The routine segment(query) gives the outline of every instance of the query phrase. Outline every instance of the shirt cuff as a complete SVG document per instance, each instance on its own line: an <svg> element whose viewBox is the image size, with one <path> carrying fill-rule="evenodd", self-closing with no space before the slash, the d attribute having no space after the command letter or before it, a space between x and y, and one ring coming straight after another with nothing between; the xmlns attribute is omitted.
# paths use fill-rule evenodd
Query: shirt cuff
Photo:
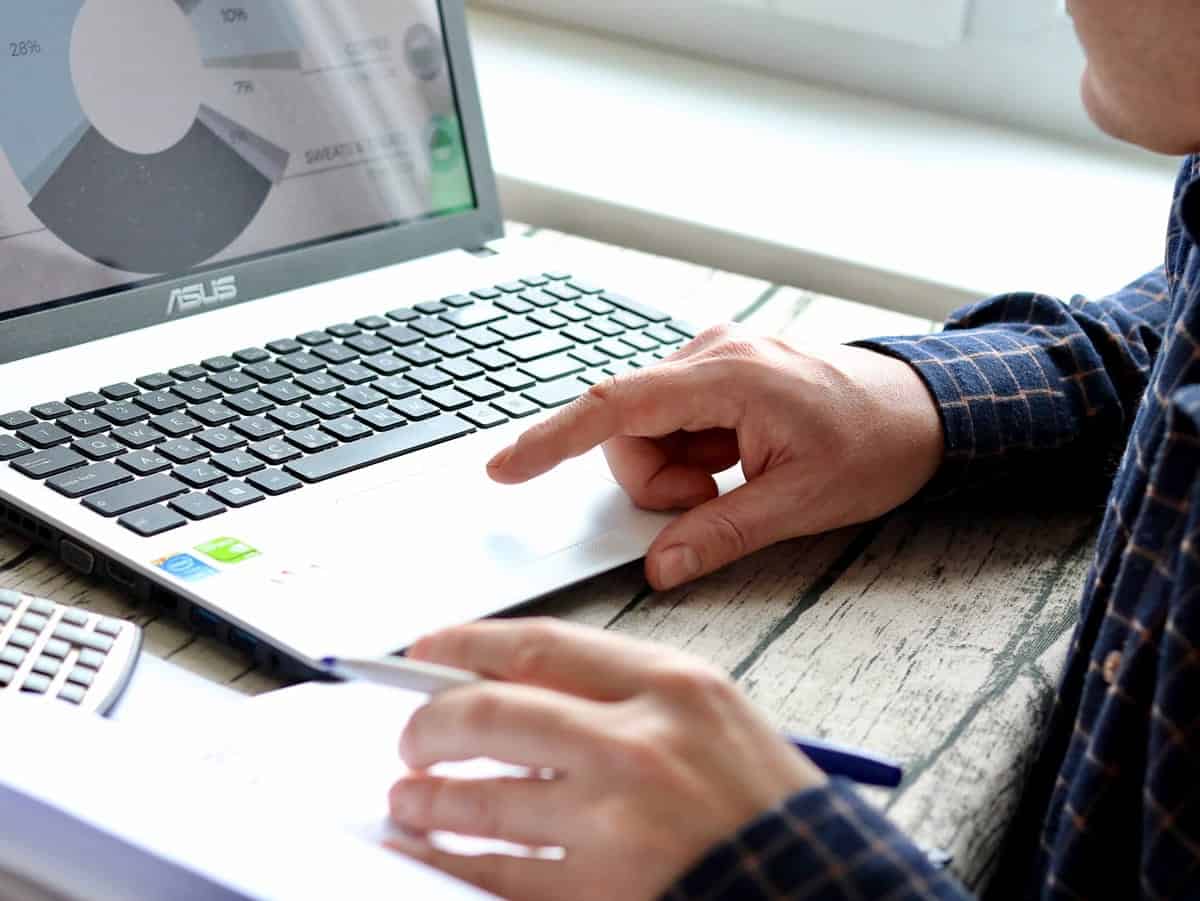
<svg viewBox="0 0 1200 901"><path fill-rule="evenodd" d="M894 901L917 899L967 899L967 895L950 874L934 867L920 850L843 780L832 780L824 786L799 793L778 808L751 822L730 840L714 848L663 896L665 901L753 901L799 897L816 901L837 901L854 898L888 898Z"/></svg>

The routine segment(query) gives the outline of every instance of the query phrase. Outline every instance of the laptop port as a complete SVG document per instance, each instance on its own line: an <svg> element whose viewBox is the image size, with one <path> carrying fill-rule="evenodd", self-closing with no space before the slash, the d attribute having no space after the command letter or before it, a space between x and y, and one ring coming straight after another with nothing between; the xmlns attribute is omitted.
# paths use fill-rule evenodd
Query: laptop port
<svg viewBox="0 0 1200 901"><path fill-rule="evenodd" d="M106 571L109 578L118 585L124 588L132 590L136 589L137 585L136 578L132 571L118 563L110 560L106 565Z"/></svg>
<svg viewBox="0 0 1200 901"><path fill-rule="evenodd" d="M193 606L189 615L190 622L202 633L211 635L216 633L222 625L222 621L215 615L201 607L197 606Z"/></svg>
<svg viewBox="0 0 1200 901"><path fill-rule="evenodd" d="M245 654L251 658L254 658L259 647L259 641L251 635L243 630L234 627L230 629L229 643L237 650Z"/></svg>

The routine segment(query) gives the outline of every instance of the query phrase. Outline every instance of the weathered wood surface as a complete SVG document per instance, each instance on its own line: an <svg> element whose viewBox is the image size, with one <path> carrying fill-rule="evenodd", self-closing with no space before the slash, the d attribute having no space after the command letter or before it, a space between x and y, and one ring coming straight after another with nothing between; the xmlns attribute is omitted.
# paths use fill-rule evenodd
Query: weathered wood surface
<svg viewBox="0 0 1200 901"><path fill-rule="evenodd" d="M900 791L870 795L917 839L955 853L955 870L971 885L981 885L994 865L997 849L1023 783L1064 657L1097 523L1087 517L903 512L873 524L777 545L691 586L656 595L646 587L640 564L632 564L532 605L527 612L553 615L682 648L725 667L782 727L863 745L901 758L909 774ZM750 329L804 343L843 341L874 335L924 333L937 326L924 320L554 233L531 233L553 259L556 246L569 251L596 281L619 267L651 285L654 302L699 324L735 319ZM249 668L240 656L172 620L139 610L114 590L73 573L21 539L0 531L0 585L133 619L146 629L147 651L249 695L276 688L279 681Z"/></svg>

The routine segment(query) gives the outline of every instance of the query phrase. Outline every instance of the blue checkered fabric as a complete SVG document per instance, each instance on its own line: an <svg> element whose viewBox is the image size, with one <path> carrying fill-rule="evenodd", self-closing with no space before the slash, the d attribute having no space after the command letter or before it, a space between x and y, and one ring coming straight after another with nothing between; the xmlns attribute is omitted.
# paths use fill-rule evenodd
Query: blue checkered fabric
<svg viewBox="0 0 1200 901"><path fill-rule="evenodd" d="M927 496L1003 496L1107 504L1066 671L991 894L998 899L1200 899L1200 250L1200 157L1187 159L1177 187L1164 266L1105 300L1061 300L1028 292L992 298L956 313L939 335L877 339L863 344L911 363L939 403L946 440L945 463L926 491ZM955 897L953 887L932 877L905 839L883 819L873 818L843 785L799 795L713 851L672 890L675 899L894 899Z"/></svg>

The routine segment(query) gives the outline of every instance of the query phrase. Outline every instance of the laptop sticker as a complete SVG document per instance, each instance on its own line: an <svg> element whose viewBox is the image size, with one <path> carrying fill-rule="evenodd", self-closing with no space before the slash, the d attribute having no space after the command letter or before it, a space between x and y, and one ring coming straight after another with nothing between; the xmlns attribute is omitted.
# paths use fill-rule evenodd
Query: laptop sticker
<svg viewBox="0 0 1200 901"><path fill-rule="evenodd" d="M230 537L221 537L194 548L219 563L230 565L237 564L261 556L260 551L248 544L238 539Z"/></svg>
<svg viewBox="0 0 1200 901"><path fill-rule="evenodd" d="M154 561L153 565L157 566L172 576L186 582L196 582L218 575L219 571L189 554L181 553Z"/></svg>

